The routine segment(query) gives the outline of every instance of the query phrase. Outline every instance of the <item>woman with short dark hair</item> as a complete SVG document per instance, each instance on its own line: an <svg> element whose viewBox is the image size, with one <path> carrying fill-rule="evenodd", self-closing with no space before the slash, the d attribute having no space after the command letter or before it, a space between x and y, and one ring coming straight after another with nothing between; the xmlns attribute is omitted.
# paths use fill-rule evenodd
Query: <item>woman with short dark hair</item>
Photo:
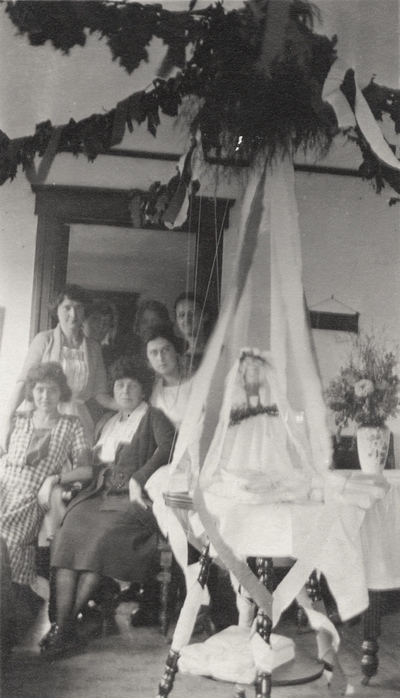
<svg viewBox="0 0 400 698"><path fill-rule="evenodd" d="M177 429L180 427L185 411L191 387L191 381L187 379L186 373L182 365L181 359L184 348L184 341L175 335L172 325L157 325L150 328L144 338L147 359L156 376L150 403L164 412Z"/></svg>
<svg viewBox="0 0 400 698"><path fill-rule="evenodd" d="M36 540L45 512L49 509L51 495L54 487L59 484L66 485L73 482L90 480L93 470L89 462L89 448L80 420L74 416L59 414L58 407L60 400L69 400L71 392L61 366L53 361L32 368L27 374L26 385L26 396L33 402L34 410L17 414L14 420L8 451L0 460L0 507L1 535L5 539L10 556L13 582L24 585L31 585L35 580L35 552ZM62 472L68 458L73 468L68 472Z"/></svg>
<svg viewBox="0 0 400 698"><path fill-rule="evenodd" d="M92 485L76 497L68 507L62 526L57 532L52 547L51 565L56 568L56 623L41 643L43 655L50 657L61 655L76 643L76 619L104 577L139 583L143 582L156 554L158 526L151 510L151 504L143 489L149 477L160 467L168 463L172 452L174 428L162 412L146 403L151 390L152 376L145 363L133 357L121 357L110 369L115 401L119 410L114 416L106 415L99 429L99 436L94 451L94 463L98 469Z"/></svg>
<svg viewBox="0 0 400 698"><path fill-rule="evenodd" d="M107 393L107 380L100 346L98 342L84 336L83 323L86 311L90 303L90 297L85 290L75 285L67 285L57 296L52 305L53 314L58 318L58 324L54 329L41 332L32 341L21 373L11 398L0 440L0 454L6 450L13 416L23 400L28 371L44 362L53 361L58 362L65 372L72 394L69 401L60 403L59 410L64 413L80 416L89 443L93 444L94 426L93 421L85 404L89 399L94 397L100 405L108 409L115 408L112 399Z"/></svg>

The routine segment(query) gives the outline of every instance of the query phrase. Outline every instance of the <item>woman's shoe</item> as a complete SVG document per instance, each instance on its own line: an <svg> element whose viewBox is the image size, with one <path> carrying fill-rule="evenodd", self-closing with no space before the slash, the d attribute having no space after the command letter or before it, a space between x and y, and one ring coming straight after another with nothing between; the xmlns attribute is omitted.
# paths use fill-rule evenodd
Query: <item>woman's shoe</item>
<svg viewBox="0 0 400 698"><path fill-rule="evenodd" d="M39 642L39 646L42 648L46 647L49 642L51 642L51 640L54 634L58 632L58 627L56 623L52 622L50 628L48 631Z"/></svg>
<svg viewBox="0 0 400 698"><path fill-rule="evenodd" d="M79 643L75 634L71 628L67 630L62 630L59 626L55 625L55 627L50 629L50 630L42 641L46 639L45 644L41 644L41 655L47 659L52 659L61 657L72 650L76 649Z"/></svg>
<svg viewBox="0 0 400 698"><path fill-rule="evenodd" d="M103 624L104 620L102 611L98 607L86 605L78 617L76 627L78 637L85 640L101 636L103 632Z"/></svg>

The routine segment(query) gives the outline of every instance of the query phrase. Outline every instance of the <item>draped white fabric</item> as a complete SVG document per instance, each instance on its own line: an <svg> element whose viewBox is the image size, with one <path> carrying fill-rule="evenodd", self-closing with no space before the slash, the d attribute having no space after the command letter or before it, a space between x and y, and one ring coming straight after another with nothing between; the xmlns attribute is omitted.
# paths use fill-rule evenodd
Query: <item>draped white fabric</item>
<svg viewBox="0 0 400 698"><path fill-rule="evenodd" d="M203 363L194 378L193 390L177 443L171 474L176 470L188 446L200 439L199 462L191 465L202 468L212 441L222 406L226 377L238 358L243 347L254 347L260 350L270 350L275 368L273 372L274 390L273 400L280 404L302 459L303 467L317 474L328 469L331 456L331 447L321 386L314 358L306 315L301 274L302 268L298 216L294 188L294 170L291 160L287 157L269 167L252 172L243 203L238 249L231 280L216 328L210 341ZM302 426L295 420L298 412L305 416ZM204 469L201 482L206 483L208 469Z"/></svg>
<svg viewBox="0 0 400 698"><path fill-rule="evenodd" d="M266 611L271 611L271 599L265 588L225 544L215 527L202 494L217 476L218 462L214 454L218 447L218 433L227 428L223 405L228 374L234 367L244 346L268 352L269 364L268 376L272 401L278 405L292 463L311 480L328 469L331 456L331 447L321 386L313 354L304 301L299 227L294 185L294 170L290 157L283 157L271 167L265 165L252 171L243 201L238 248L228 291L215 329L202 364L194 378L193 388L177 443L168 485L169 490L182 489L182 469L188 473L187 490L194 491L195 506L213 546L221 559ZM300 413L302 421L295 419Z"/></svg>

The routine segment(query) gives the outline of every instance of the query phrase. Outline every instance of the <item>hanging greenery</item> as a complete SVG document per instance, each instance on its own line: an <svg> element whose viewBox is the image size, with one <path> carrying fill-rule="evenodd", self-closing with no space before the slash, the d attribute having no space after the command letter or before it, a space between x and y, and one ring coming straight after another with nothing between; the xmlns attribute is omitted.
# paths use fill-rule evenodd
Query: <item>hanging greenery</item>
<svg viewBox="0 0 400 698"><path fill-rule="evenodd" d="M136 2L68 1L50 2L19 0L7 3L6 12L21 34L27 34L31 45L42 45L49 40L57 50L67 53L76 45L84 46L88 33L96 33L107 41L113 57L130 73L148 58L148 48L152 37L159 37L168 47L159 75L150 89L131 95L106 114L95 114L79 122L72 120L62 128L57 144L57 151L84 152L90 160L123 140L126 125L131 132L135 123L147 122L147 128L156 137L161 113L171 116L184 115L192 133L200 132L205 158L223 157L225 162L250 163L261 153L271 159L278 151L311 147L326 153L338 128L333 108L321 98L323 85L336 56L336 38L329 39L314 32L315 11L310 3L300 0L251 0L241 9L226 11L220 2L198 11L193 1L188 12L169 12L160 5L142 5ZM15 176L18 165L28 170L36 154L42 155L50 141L52 130L50 122L39 125L34 136L13 141L0 131L0 183ZM346 134L356 142L363 154L362 175L373 181L378 191L388 182L400 193L400 177L394 170L381 164L359 131L356 127ZM385 113L393 119L397 134L400 129L400 92L371 83L363 92L376 119L381 119ZM351 105L351 81L345 79L342 88ZM167 77L173 67L180 69L174 77ZM190 96L192 109L183 108Z"/></svg>

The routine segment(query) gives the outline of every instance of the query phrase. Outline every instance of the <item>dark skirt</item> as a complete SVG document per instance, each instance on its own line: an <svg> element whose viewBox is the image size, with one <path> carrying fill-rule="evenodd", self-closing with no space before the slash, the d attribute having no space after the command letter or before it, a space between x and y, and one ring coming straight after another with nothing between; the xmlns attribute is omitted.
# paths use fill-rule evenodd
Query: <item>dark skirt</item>
<svg viewBox="0 0 400 698"><path fill-rule="evenodd" d="M95 572L103 576L115 578L123 581L142 582L149 567L154 564L157 548L157 523L151 509L144 509L137 504L130 502L128 496L110 497L104 498L100 493L71 506L67 511L62 525L56 534L52 544L51 565L55 567ZM118 508L113 509L113 501L117 503ZM121 505L126 507L121 511Z"/></svg>

